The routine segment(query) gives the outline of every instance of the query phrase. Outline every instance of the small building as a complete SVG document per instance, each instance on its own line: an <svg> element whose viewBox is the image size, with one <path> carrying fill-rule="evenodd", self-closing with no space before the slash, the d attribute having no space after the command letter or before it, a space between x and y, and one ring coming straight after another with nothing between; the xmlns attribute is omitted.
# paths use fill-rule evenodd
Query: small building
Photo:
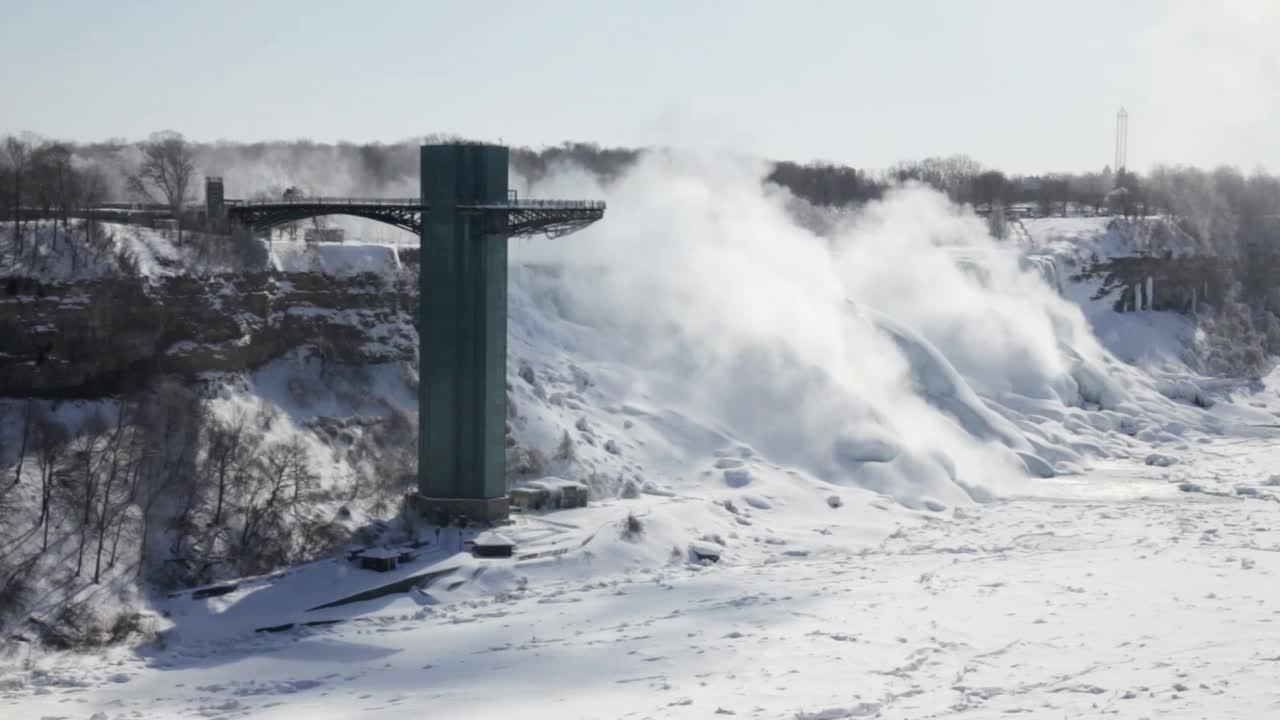
<svg viewBox="0 0 1280 720"><path fill-rule="evenodd" d="M473 553L479 557L495 558L512 557L515 547L515 542L509 538L499 533L491 531L487 531L477 536L473 542Z"/></svg>
<svg viewBox="0 0 1280 720"><path fill-rule="evenodd" d="M549 477L526 483L509 491L510 500L513 506L525 511L583 508L588 504L589 489L584 483L552 477Z"/></svg>
<svg viewBox="0 0 1280 720"><path fill-rule="evenodd" d="M549 492L544 488L526 487L511 488L508 492L509 499L512 507L524 511L533 511L540 510L546 507L549 501Z"/></svg>
<svg viewBox="0 0 1280 720"><path fill-rule="evenodd" d="M305 242L310 243L324 242L327 243L342 243L344 240L344 231L340 228L309 228L305 230L304 237Z"/></svg>
<svg viewBox="0 0 1280 720"><path fill-rule="evenodd" d="M222 177L212 176L206 176L205 183L206 215L209 221L219 221L225 218L225 205L224 186Z"/></svg>
<svg viewBox="0 0 1280 720"><path fill-rule="evenodd" d="M361 552L359 556L362 568L382 572L386 572L396 569L401 553L397 550L382 548L371 548Z"/></svg>

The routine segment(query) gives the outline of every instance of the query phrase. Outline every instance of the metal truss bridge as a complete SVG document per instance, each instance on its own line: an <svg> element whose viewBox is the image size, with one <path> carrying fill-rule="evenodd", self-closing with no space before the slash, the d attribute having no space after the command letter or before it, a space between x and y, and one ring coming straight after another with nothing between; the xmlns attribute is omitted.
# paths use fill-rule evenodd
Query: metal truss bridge
<svg viewBox="0 0 1280 720"><path fill-rule="evenodd" d="M348 215L385 223L421 235L424 218L431 210L417 198L289 198L276 200L227 201L227 214L235 221L254 230L264 230L283 224L325 215ZM576 231L602 218L606 207L603 201L549 200L518 200L512 192L507 201L456 205L459 215L479 218L481 232L509 236L528 236L542 234L551 237L559 237Z"/></svg>

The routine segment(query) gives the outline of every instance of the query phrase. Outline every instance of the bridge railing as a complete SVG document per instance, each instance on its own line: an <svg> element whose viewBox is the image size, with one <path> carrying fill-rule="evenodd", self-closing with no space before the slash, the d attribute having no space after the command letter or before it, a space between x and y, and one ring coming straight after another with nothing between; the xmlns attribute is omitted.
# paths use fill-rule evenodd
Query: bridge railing
<svg viewBox="0 0 1280 720"><path fill-rule="evenodd" d="M465 209L504 209L515 210L528 209L532 210L543 209L573 209L602 210L606 208L606 203L602 201L584 200L561 200L551 199L539 200L522 199L484 203L462 204L458 206Z"/></svg>
<svg viewBox="0 0 1280 720"><path fill-rule="evenodd" d="M263 199L255 199L238 201L235 206L244 207L285 205L365 205L388 206L421 206L421 198L364 198L342 197L291 197L289 198Z"/></svg>
<svg viewBox="0 0 1280 720"><path fill-rule="evenodd" d="M368 206L421 207L421 198L364 198L342 197L313 197L307 198L254 199L237 202L234 207L252 207L290 205L322 205L345 206L361 205ZM603 210L607 207L605 201L583 200L531 199L516 199L481 203L459 204L460 208L476 210L542 210L565 209ZM226 202L231 207L231 201Z"/></svg>

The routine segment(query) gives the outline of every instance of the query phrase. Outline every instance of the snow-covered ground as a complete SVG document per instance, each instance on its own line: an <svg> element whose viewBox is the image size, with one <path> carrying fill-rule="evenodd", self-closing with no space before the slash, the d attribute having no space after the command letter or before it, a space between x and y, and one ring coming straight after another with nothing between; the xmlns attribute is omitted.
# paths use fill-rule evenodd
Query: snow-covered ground
<svg viewBox="0 0 1280 720"><path fill-rule="evenodd" d="M709 717L718 713L763 718L1090 717L1269 718L1280 711L1280 607L1280 488L1265 485L1280 460L1274 438L1205 443L1183 471L1109 462L1086 477L1042 483L1036 495L965 508L946 519L856 505L814 511L807 525L769 509L753 509L754 525L740 527L717 565L693 565L681 559L635 567L592 556L592 542L552 561L454 560L465 566L450 577L469 581L450 593L440 581L426 591L351 606L342 614L295 612L287 621L347 617L341 624L259 634L229 625L225 637L182 639L136 654L118 648L104 658L52 657L0 678L0 714L9 717L290 717L400 717L441 712L453 717ZM582 536L619 533L620 501L540 519L521 519L517 534L554 527L571 547ZM641 518L675 515L698 499L678 497L645 502ZM167 606L231 611L254 596L235 601L176 599ZM297 606L343 592L314 582ZM1183 492L1179 484L1192 482L1204 491ZM661 543L641 536L634 545Z"/></svg>
<svg viewBox="0 0 1280 720"><path fill-rule="evenodd" d="M84 717L387 717L439 713L457 717L706 717L718 714L765 718L1078 717L1272 717L1280 712L1280 614L1271 597L1280 585L1279 376L1260 387L1197 376L1186 368L1188 321L1162 313L1110 314L1060 267L1102 251L1117 254L1134 245L1095 218L1030 223L1021 242L995 243L979 220L918 187L896 191L819 238L789 219L785 197L761 187L759 166L656 154L609 188L591 188L573 174L547 182L545 196L604 196L609 220L566 240L515 247L510 292L508 421L517 447L544 452L547 474L583 481L594 491L589 508L518 515L504 531L519 544L515 559L478 559L463 551L467 532L412 528L425 545L394 575L375 575L339 556L240 583L224 594L196 599L190 592L154 599L158 642L97 655L37 654L0 671L0 715ZM271 404L295 419L312 411L261 390L281 386L267 369L241 397L230 389L221 405ZM319 606L416 573L433 575L423 588L335 607ZM380 393L404 393L395 375L379 381Z"/></svg>

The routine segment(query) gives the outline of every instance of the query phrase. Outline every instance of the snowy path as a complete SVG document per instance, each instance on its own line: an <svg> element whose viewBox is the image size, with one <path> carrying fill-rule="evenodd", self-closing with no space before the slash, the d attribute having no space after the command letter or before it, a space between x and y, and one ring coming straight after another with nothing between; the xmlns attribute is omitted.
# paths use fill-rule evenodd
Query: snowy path
<svg viewBox="0 0 1280 720"><path fill-rule="evenodd" d="M1280 489L1262 486L1254 497L1179 491L1173 480L1191 479L1210 492L1233 489L1232 479L1261 482L1280 461L1280 451L1257 439L1204 447L1203 462L1180 474L1139 466L1112 466L1074 483L1045 484L1050 499L1021 499L959 510L955 518L904 526L877 546L804 557L779 554L765 562L702 568L685 565L599 577L591 582L545 582L496 598L425 607L406 597L386 602L348 624L162 650L142 659L118 650L107 662L64 659L0 680L0 717L265 717L398 717L444 711L451 717L700 718L717 714L765 718L1080 717L1280 717Z"/></svg>

